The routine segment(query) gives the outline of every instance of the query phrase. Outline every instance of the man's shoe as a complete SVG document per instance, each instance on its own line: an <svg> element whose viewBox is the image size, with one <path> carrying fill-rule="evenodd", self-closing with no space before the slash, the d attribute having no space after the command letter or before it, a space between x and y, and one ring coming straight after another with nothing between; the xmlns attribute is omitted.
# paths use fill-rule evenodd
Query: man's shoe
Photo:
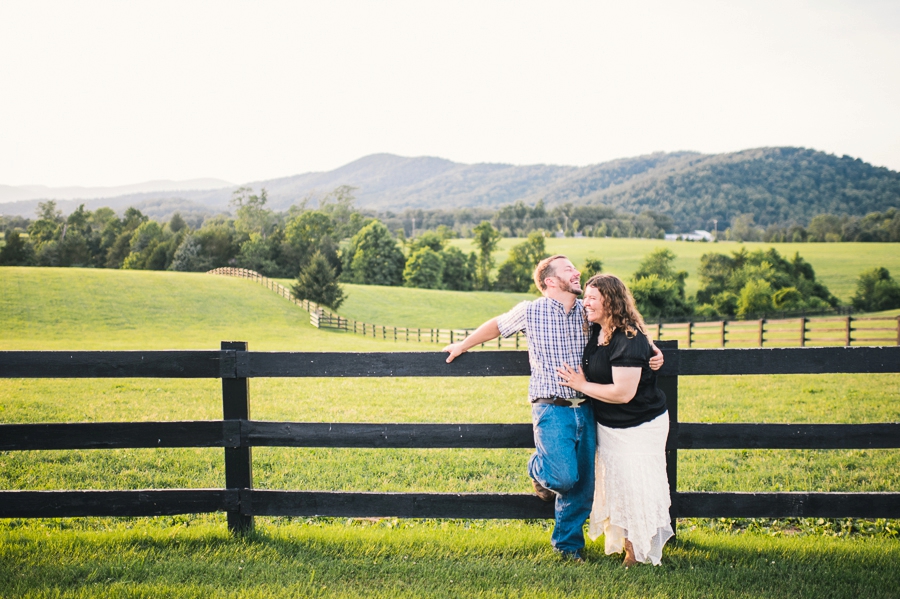
<svg viewBox="0 0 900 599"><path fill-rule="evenodd" d="M572 562L577 563L586 563L580 551L563 551L555 550L558 555L562 561Z"/></svg>
<svg viewBox="0 0 900 599"><path fill-rule="evenodd" d="M533 488L537 496L544 501L549 502L556 500L556 494L542 485L536 480L532 479Z"/></svg>

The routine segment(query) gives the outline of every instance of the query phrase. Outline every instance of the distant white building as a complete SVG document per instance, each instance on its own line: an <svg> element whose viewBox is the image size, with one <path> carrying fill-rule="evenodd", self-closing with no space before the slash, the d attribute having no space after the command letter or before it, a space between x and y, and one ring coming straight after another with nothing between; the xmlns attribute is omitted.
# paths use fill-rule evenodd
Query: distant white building
<svg viewBox="0 0 900 599"><path fill-rule="evenodd" d="M714 240L713 236L710 232L703 230L695 230L691 233L669 234L665 234L665 240L670 241L684 240L687 241L705 241L710 242Z"/></svg>

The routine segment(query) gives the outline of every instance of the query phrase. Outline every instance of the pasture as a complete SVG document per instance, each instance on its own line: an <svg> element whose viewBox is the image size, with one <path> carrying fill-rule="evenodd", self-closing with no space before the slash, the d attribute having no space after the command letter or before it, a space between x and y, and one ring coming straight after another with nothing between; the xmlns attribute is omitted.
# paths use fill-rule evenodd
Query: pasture
<svg viewBox="0 0 900 599"><path fill-rule="evenodd" d="M801 243L726 242L708 243L625 238L546 238L546 249L551 254L566 254L579 269L588 257L599 258L603 261L604 271L626 279L630 277L644 257L658 247L668 248L677 256L675 268L689 272L686 282L686 294L693 295L698 289L697 270L701 256L706 253L719 253L728 255L744 246L749 252L773 247L783 256L789 259L797 253L813 266L817 279L825 284L841 301L848 302L855 291L855 282L861 271L877 266L886 267L895 278L900 277L900 249L896 243ZM494 257L498 265L505 261L510 248L524 240L515 238L505 238L500 241ZM449 242L467 253L474 250L471 239L456 239Z"/></svg>
<svg viewBox="0 0 900 599"><path fill-rule="evenodd" d="M548 546L548 522L355 520L259 518L259 533L247 539L230 539L225 532L224 515L142 519L0 520L0 596L216 596L283 597L305 594L320 596L596 596L605 592L625 596L794 597L891 597L900 586L898 529L895 522L755 522L681 521L678 542L666 550L663 567L621 570L614 556L604 557L601 542L589 544L587 566L556 562ZM427 351L434 346L388 342L314 329L301 309L251 281L195 274L0 268L0 349L127 349L216 348L222 339L248 340L252 350ZM255 379L250 386L253 419L346 422L529 422L525 379L315 379ZM256 448L255 486L276 489L528 492L530 485L524 467L527 450L379 450ZM771 377L683 377L680 386L680 420L700 422L887 422L900 420L900 375L807 375ZM28 422L213 419L222 416L219 381L120 379L79 380L0 380L0 422ZM893 491L900 488L900 452L894 450L844 451L681 451L678 487L684 490L748 490ZM124 489L222 486L221 449L0 452L0 486L5 489Z"/></svg>

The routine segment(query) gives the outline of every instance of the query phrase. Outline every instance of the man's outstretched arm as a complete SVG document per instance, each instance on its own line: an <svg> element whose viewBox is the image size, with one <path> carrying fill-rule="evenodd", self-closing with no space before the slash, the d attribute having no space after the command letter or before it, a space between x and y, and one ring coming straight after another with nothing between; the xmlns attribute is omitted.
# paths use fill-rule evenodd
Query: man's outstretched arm
<svg viewBox="0 0 900 599"><path fill-rule="evenodd" d="M492 318L481 325L470 335L461 341L447 345L441 350L450 354L446 360L447 364L451 362L458 356L475 346L497 338L501 335L496 318Z"/></svg>

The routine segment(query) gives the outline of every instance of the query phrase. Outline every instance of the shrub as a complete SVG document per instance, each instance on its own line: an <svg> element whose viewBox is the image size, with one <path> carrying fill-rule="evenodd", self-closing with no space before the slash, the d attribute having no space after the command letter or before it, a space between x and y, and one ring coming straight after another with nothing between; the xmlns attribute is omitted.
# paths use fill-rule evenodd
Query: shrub
<svg viewBox="0 0 900 599"><path fill-rule="evenodd" d="M331 267L327 258L320 252L316 252L305 267L299 273L296 284L292 288L293 294L299 299L305 299L330 308L334 310L338 309L345 299L344 291L337 281L335 269Z"/></svg>
<svg viewBox="0 0 900 599"><path fill-rule="evenodd" d="M444 260L441 254L430 247L426 245L414 252L407 261L403 274L404 286L432 289L439 289L443 287Z"/></svg>
<svg viewBox="0 0 900 599"><path fill-rule="evenodd" d="M866 311L876 311L900 308L900 286L890 275L889 271L881 266L864 271L860 274L857 283L857 290L852 299L852 304L855 309Z"/></svg>

